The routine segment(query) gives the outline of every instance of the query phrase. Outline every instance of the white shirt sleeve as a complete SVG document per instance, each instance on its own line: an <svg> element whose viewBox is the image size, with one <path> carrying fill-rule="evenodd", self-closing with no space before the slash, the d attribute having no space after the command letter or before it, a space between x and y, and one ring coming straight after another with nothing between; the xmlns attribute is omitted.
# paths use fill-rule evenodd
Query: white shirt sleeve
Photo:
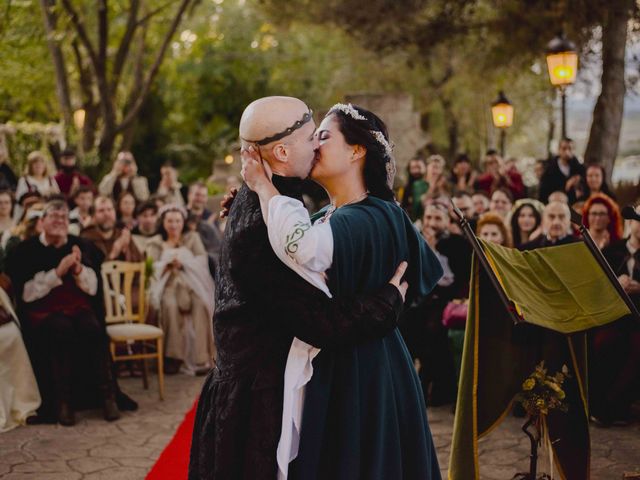
<svg viewBox="0 0 640 480"><path fill-rule="evenodd" d="M55 269L52 269L46 272L42 271L37 273L34 278L25 283L23 291L23 300L28 303L38 300L48 295L51 290L64 282L57 276Z"/></svg>
<svg viewBox="0 0 640 480"><path fill-rule="evenodd" d="M272 247L279 258L286 256L302 267L311 271L323 272L331 267L333 254L333 237L329 222L312 225L309 214L302 202L292 198L280 195L272 198L269 203L268 225L269 237Z"/></svg>
<svg viewBox="0 0 640 480"><path fill-rule="evenodd" d="M267 225L269 239L273 250L281 261L305 280L331 297L331 294L327 286L325 272L332 265L333 249L333 237L329 223L312 225L308 212L300 201L285 196L277 195L270 200Z"/></svg>
<svg viewBox="0 0 640 480"><path fill-rule="evenodd" d="M90 296L94 296L97 292L97 277L95 271L90 268L84 265L81 271L75 278L76 283L79 288Z"/></svg>

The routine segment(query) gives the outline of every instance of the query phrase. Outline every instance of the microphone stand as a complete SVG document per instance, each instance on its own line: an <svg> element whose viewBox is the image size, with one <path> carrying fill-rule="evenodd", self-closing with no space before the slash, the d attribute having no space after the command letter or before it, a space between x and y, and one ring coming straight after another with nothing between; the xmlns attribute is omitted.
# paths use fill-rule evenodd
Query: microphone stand
<svg viewBox="0 0 640 480"><path fill-rule="evenodd" d="M515 325L526 321L517 311L515 304L507 296L488 260L485 252L481 244L472 229L468 221L460 210L451 202L454 211L458 217L461 229L464 235L469 242L475 254L490 280L501 301L505 307Z"/></svg>
<svg viewBox="0 0 640 480"><path fill-rule="evenodd" d="M582 218L580 214L571 209L571 222L578 226L584 242L597 262L604 272L612 285L618 293L621 298L630 310L632 316L634 316L636 320L640 321L640 313L628 295L624 290L619 282L617 277L611 267L598 247L595 243L588 230L582 223Z"/></svg>

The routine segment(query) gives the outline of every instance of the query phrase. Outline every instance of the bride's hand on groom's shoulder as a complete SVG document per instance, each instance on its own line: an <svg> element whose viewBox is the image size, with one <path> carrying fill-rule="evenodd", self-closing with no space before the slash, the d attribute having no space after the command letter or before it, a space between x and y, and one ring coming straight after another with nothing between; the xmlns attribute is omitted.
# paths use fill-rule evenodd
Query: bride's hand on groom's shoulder
<svg viewBox="0 0 640 480"><path fill-rule="evenodd" d="M408 266L408 262L404 261L400 263L400 264L394 274L394 276L390 279L389 283L395 286L399 291L402 297L403 303L405 299L408 286L408 282L402 280Z"/></svg>
<svg viewBox="0 0 640 480"><path fill-rule="evenodd" d="M230 192L224 195L222 201L220 202L221 210L219 216L220 218L224 218L228 216L230 211L231 206L237 194L238 190L237 188L230 188Z"/></svg>

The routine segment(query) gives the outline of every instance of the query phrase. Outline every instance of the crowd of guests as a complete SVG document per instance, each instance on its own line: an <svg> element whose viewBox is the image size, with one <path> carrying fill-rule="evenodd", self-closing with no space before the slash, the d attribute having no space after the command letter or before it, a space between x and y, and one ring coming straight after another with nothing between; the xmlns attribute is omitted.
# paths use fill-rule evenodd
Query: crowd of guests
<svg viewBox="0 0 640 480"><path fill-rule="evenodd" d="M621 285L640 309L640 221L628 221L624 224L616 197L607 183L604 169L600 164L585 165L574 156L572 140L565 138L559 142L557 155L545 161L538 161L535 167L539 183L533 187L526 187L513 159L505 161L495 150L488 150L482 162L483 172L475 172L468 156L460 154L449 164L439 155L412 158L407 169L408 181L398 193L402 205L440 259L445 274L434 291L405 311L401 326L410 351L416 361L428 405L451 404L455 402L465 325L472 250L461 232L453 206L457 207L466 218L477 236L483 240L522 250L529 250L580 241L579 233L571 224L571 209L579 213L590 234L613 268ZM600 425L623 424L630 420L632 403L640 398L640 325L628 317L589 332L590 402L592 419Z"/></svg>
<svg viewBox="0 0 640 480"><path fill-rule="evenodd" d="M0 362L14 367L0 371L0 380L13 387L12 395L0 397L0 432L21 423L54 422L73 426L77 409L102 405L105 420L117 420L121 410L134 409L138 406L117 387L118 372L109 355L101 283L101 265L107 261L148 262L154 270L147 289L150 308L147 321L159 325L164 331L165 372L198 375L210 371L216 354L212 330L214 278L225 220L211 211L208 185L200 181L184 186L174 165L162 165L159 182L153 193L146 177L140 175L132 152L119 152L110 171L98 183L82 172L71 149L59 155L57 172L53 174L51 161L41 151L29 154L23 176L15 175L7 160L0 158ZM631 221L624 225L617 202L601 165L584 165L574 156L572 140L562 139L555 157L535 164L539 184L527 188L513 158L505 161L495 150L488 150L482 162L483 171L475 172L470 158L462 153L448 163L442 156L416 157L409 161L406 182L396 196L441 262L445 274L432 293L406 308L400 325L419 372L428 405L452 404L455 400L464 337L472 251L459 226L453 206L465 216L479 239L526 251L580 240L570 223L571 208L580 213L586 227L611 264L626 292L640 307L640 221ZM627 318L590 332L591 413L601 425L627 422L638 393L640 381L640 328ZM228 189L240 186L237 177L228 178Z"/></svg>
<svg viewBox="0 0 640 480"><path fill-rule="evenodd" d="M197 182L187 187L179 182L177 169L169 162L161 167L159 184L154 192L150 191L148 179L139 174L133 153L125 151L119 153L110 171L98 183L80 170L74 151L65 149L58 160L57 173L53 173L53 163L44 153L37 151L28 155L23 176L17 176L5 158L0 163L0 364L11 365L10 369L0 369L0 383L11 387L10 395L0 395L0 432L24 423L56 422L73 426L77 409L102 406L105 420L117 420L122 410L136 409L138 404L118 389L117 377L121 369L113 364L109 351L101 278L101 266L106 261L146 262L152 273L149 285L134 285L134 289L147 288L148 310L147 321L161 327L164 333L165 373L203 374L210 371L215 354L211 321L214 307L213 279L225 221L209 210L210 193L205 183Z"/></svg>

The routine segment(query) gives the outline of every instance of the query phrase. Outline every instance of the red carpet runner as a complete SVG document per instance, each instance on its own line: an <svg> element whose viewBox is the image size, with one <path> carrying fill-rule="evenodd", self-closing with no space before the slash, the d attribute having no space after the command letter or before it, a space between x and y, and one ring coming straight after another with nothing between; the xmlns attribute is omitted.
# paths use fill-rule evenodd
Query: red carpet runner
<svg viewBox="0 0 640 480"><path fill-rule="evenodd" d="M196 401L185 417L171 440L162 452L154 465L146 477L146 480L187 480L190 447L197 403Z"/></svg>

